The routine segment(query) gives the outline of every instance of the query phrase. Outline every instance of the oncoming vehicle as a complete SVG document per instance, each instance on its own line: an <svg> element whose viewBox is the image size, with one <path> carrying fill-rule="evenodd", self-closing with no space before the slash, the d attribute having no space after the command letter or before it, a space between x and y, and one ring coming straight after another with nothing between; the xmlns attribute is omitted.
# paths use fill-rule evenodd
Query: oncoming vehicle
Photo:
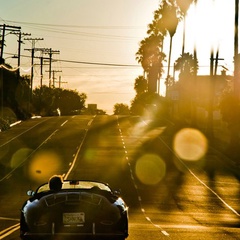
<svg viewBox="0 0 240 240"><path fill-rule="evenodd" d="M116 193L112 191L108 184L96 181L76 180L65 180L60 191L55 192L49 189L49 183L39 186L36 192L29 191L28 193L31 197L24 204L21 210L20 227L20 235L22 240L49 239L95 239L110 239L123 240L127 238L128 234L128 208L122 198Z"/></svg>

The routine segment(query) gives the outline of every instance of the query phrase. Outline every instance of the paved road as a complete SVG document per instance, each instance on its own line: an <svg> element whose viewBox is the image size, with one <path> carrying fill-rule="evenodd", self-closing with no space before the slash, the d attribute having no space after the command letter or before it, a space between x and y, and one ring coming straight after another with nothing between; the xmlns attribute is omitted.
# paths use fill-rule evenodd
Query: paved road
<svg viewBox="0 0 240 240"><path fill-rule="evenodd" d="M199 161L183 161L178 154L172 150L175 135L178 131L164 121L150 122L137 117L107 116L74 116L72 117L58 117L34 119L22 123L5 132L0 133L0 207L0 239L18 239L19 217L19 210L22 204L27 197L25 193L30 188L34 189L41 183L47 181L52 174L64 174L65 178L72 179L78 178L99 180L108 182L115 189L121 189L123 197L129 206L129 240L182 239L240 239L239 181L231 171L222 156L209 147ZM191 138L189 144L180 148L185 149L190 158L205 145L197 139Z"/></svg>

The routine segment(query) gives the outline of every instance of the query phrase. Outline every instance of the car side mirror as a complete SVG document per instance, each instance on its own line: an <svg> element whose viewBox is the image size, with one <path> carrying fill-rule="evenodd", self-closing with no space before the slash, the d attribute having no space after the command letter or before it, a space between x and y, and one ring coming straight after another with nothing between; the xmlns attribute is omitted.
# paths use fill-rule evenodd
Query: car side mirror
<svg viewBox="0 0 240 240"><path fill-rule="evenodd" d="M32 196L36 193L32 190L28 190L27 193L28 196Z"/></svg>

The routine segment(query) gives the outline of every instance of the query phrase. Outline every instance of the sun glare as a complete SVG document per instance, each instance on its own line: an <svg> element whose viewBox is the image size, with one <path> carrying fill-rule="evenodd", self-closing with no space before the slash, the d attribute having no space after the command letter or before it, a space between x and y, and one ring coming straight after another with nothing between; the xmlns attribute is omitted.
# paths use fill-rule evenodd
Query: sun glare
<svg viewBox="0 0 240 240"><path fill-rule="evenodd" d="M26 148L22 148L20 149L14 153L11 159L11 168L13 169L19 167L28 157L31 154L32 150L33 149Z"/></svg>
<svg viewBox="0 0 240 240"><path fill-rule="evenodd" d="M52 175L56 174L60 174L61 168L61 164L62 160L58 153L53 152L55 151L51 151L47 150L49 151L41 151L36 154L31 161L28 172L28 175L30 179L36 182L40 182L47 181Z"/></svg>
<svg viewBox="0 0 240 240"><path fill-rule="evenodd" d="M190 128L185 128L181 130L175 135L173 146L174 150L181 159L189 161L195 161L199 160L206 154L208 147L208 142L206 138L203 133L196 129Z"/></svg>
<svg viewBox="0 0 240 240"><path fill-rule="evenodd" d="M199 72L205 73L209 73L209 64L210 52L212 48L216 54L217 49L219 49L219 57L223 59L218 65L227 65L228 69L232 64L233 60L234 23L234 1L232 0L227 1L223 0L217 0L213 1L205 0L199 0L196 5L192 4L187 13L186 24L186 44L185 42L186 52L192 53L195 45L197 49L197 55L199 62L200 67Z"/></svg>
<svg viewBox="0 0 240 240"><path fill-rule="evenodd" d="M136 175L140 181L144 184L149 185L154 185L158 183L164 178L166 171L166 167L165 163L158 155L152 154L146 154L139 158L136 163L135 170Z"/></svg>

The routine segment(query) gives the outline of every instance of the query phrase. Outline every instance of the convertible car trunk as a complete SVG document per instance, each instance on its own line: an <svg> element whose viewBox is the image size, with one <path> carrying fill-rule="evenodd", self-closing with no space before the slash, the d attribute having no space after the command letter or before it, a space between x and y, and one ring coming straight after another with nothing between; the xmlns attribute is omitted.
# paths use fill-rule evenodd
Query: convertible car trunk
<svg viewBox="0 0 240 240"><path fill-rule="evenodd" d="M89 192L62 192L60 193L52 194L42 197L39 201L39 208L34 217L35 221L30 224L31 232L40 234L63 235L69 236L74 235L84 236L105 235L117 234L121 217L120 210L105 196ZM35 217L37 213L38 217ZM120 230L118 234L121 234Z"/></svg>

